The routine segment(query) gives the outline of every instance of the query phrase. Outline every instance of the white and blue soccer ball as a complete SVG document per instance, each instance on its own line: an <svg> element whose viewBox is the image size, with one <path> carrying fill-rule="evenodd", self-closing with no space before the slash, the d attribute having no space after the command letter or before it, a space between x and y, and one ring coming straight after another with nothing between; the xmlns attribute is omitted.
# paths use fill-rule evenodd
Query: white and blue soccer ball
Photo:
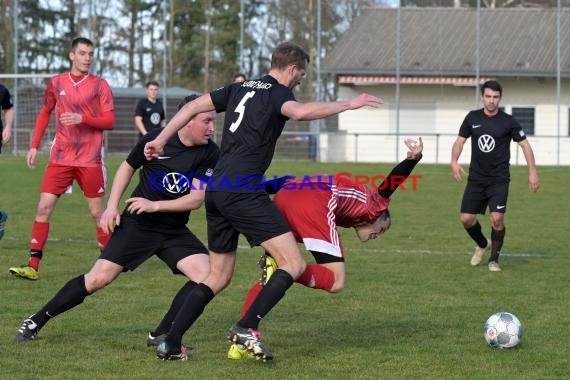
<svg viewBox="0 0 570 380"><path fill-rule="evenodd" d="M521 344L523 335L523 330L521 322L514 314L507 312L497 312L489 317L485 324L484 323L483 334L485 339L490 346L494 348L513 348L518 346Z"/></svg>

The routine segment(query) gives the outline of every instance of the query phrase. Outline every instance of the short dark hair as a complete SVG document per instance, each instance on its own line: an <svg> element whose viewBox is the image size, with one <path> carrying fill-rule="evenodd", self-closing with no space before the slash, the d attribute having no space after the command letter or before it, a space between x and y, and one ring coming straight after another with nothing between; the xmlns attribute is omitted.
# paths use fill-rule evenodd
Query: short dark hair
<svg viewBox="0 0 570 380"><path fill-rule="evenodd" d="M84 37L78 37L74 39L73 38L71 45L71 51L73 51L76 49L77 45L82 44L89 46L94 46L93 42L89 39Z"/></svg>
<svg viewBox="0 0 570 380"><path fill-rule="evenodd" d="M194 94L184 97L183 99L177 106L177 111L178 111L186 104L198 98L201 95Z"/></svg>
<svg viewBox="0 0 570 380"><path fill-rule="evenodd" d="M159 83L155 80L151 80L147 82L145 86L147 88L152 85L159 87L160 87Z"/></svg>
<svg viewBox="0 0 570 380"><path fill-rule="evenodd" d="M306 67L310 60L308 53L299 45L293 42L283 42L277 46L273 52L271 60L271 68L283 69L290 65L295 65L301 68L306 68Z"/></svg>
<svg viewBox="0 0 570 380"><path fill-rule="evenodd" d="M243 82L244 80L245 82L246 78L245 74L244 74L240 72L241 73L236 73L233 78L234 83L238 78L243 78Z"/></svg>
<svg viewBox="0 0 570 380"><path fill-rule="evenodd" d="M385 231L389 229L391 225L391 214L388 208L387 207L380 215L378 219L381 221L385 221L384 220L388 221L388 224L385 230Z"/></svg>
<svg viewBox="0 0 570 380"><path fill-rule="evenodd" d="M499 82L494 80L491 80L484 82L482 86L481 87L481 95L483 95L485 90L487 88L497 92L502 96L502 87L499 83Z"/></svg>

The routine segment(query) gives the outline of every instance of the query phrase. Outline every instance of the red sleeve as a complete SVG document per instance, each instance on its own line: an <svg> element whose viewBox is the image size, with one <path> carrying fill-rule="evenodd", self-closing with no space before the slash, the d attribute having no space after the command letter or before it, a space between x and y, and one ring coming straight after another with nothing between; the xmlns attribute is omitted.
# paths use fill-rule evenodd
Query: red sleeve
<svg viewBox="0 0 570 380"><path fill-rule="evenodd" d="M44 106L41 109L36 121L33 139L32 138L31 148L37 149L40 145L43 136L48 126L51 114L51 110Z"/></svg>
<svg viewBox="0 0 570 380"><path fill-rule="evenodd" d="M113 109L112 111L107 111L102 113L100 117L92 117L88 115L82 115L83 123L93 128L104 130L110 130L114 128L115 117Z"/></svg>

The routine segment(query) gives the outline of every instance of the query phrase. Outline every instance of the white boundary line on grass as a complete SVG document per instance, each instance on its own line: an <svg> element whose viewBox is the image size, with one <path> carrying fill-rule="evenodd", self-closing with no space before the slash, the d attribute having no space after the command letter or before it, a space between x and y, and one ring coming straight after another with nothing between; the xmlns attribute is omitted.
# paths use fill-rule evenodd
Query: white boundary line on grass
<svg viewBox="0 0 570 380"><path fill-rule="evenodd" d="M454 255L458 252L435 251L423 249L391 249L369 248L349 248L344 251L355 252L386 253L420 254L435 255ZM95 240L87 239L75 239L69 238L65 239L53 238L48 238L48 242L64 242L83 243L96 245L97 244ZM512 253L501 253L501 256L514 257L546 257L547 255L539 253L525 252L516 252ZM5 240L17 241L21 241L24 239L16 239L13 237L4 237ZM248 245L238 245L238 249L247 249L252 248ZM462 254L471 256L473 252L465 252Z"/></svg>
<svg viewBox="0 0 570 380"><path fill-rule="evenodd" d="M423 254L449 255L452 254L456 254L456 252L435 251L423 249L387 249L367 248L359 249L351 248L345 250L350 251L362 251L376 253L393 253L391 252L400 253ZM501 256L518 257L543 257L547 255L537 253L515 252L513 253L501 253ZM472 255L472 252L465 252L464 255Z"/></svg>

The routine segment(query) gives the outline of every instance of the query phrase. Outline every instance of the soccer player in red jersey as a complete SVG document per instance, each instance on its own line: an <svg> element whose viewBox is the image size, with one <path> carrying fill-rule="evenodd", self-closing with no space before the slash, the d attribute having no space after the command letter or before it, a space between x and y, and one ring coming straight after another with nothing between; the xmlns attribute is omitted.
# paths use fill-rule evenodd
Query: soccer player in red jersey
<svg viewBox="0 0 570 380"><path fill-rule="evenodd" d="M354 228L358 238L363 242L376 239L391 226L391 218L388 208L391 195L412 171L422 157L423 145L421 138L417 141L410 139L404 140L408 148L407 158L394 167L383 183L376 188L371 188L342 176L314 176L310 178L279 180L280 184L268 186L267 191L271 193L278 189L274 199L275 204L286 220L298 243L302 243L315 259L316 264L307 264L305 271L295 281L310 288L325 290L330 293L337 293L345 288L345 263L344 254L337 227ZM277 268L276 262L271 256L265 255L261 259L262 274L259 281L251 287L247 294L242 308L241 317L245 316L252 303ZM249 351L240 345L234 344L229 348L228 359L242 359L250 357Z"/></svg>
<svg viewBox="0 0 570 380"><path fill-rule="evenodd" d="M104 210L103 201L106 183L106 171L102 160L103 146L103 131L113 129L115 120L113 96L108 83L103 79L88 73L94 57L94 45L88 38L78 37L73 40L69 54L71 69L50 79L44 95L44 102L37 119L31 147L27 155L27 166L34 170L38 147L48 125L51 114L55 109L55 135L40 190L40 198L32 231L29 260L28 265L10 268L10 272L17 277L33 280L39 279L39 265L48 235L50 218L60 197L76 180L83 192L91 214L97 226L97 240L102 251L110 237L97 225Z"/></svg>

